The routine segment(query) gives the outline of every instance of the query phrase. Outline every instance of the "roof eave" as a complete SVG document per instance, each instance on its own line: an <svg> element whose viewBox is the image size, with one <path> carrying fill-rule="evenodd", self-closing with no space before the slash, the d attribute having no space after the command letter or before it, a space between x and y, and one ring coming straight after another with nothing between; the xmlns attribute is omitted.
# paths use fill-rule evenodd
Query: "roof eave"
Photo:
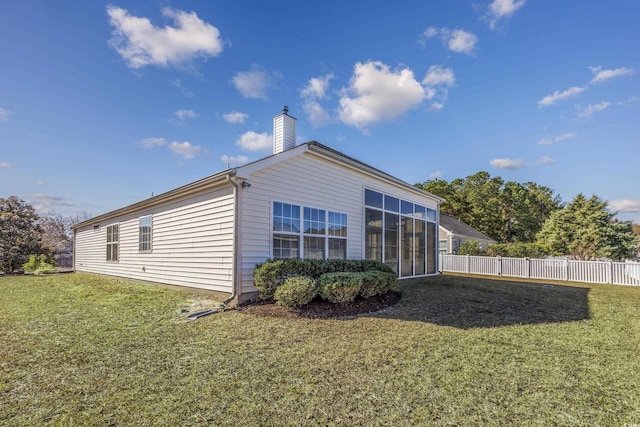
<svg viewBox="0 0 640 427"><path fill-rule="evenodd" d="M121 216L141 211L177 199L213 188L221 185L227 183L227 176L235 176L237 170L233 169L227 169L216 174L201 179L158 195L124 207L100 215L74 225L71 227L73 230L92 225Z"/></svg>

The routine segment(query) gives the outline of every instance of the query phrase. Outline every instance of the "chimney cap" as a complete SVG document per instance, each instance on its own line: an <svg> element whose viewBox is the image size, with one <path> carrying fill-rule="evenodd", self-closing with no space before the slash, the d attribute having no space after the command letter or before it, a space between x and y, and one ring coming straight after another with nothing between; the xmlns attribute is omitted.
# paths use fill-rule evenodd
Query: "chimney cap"
<svg viewBox="0 0 640 427"><path fill-rule="evenodd" d="M283 114L287 115L288 113L288 106L284 105L282 108L282 110Z"/></svg>

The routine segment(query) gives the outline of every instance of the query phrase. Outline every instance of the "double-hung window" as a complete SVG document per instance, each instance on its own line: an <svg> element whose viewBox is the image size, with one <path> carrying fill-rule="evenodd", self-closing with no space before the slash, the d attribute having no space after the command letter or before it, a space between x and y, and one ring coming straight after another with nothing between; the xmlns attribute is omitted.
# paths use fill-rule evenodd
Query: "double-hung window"
<svg viewBox="0 0 640 427"><path fill-rule="evenodd" d="M107 227L106 252L106 261L118 261L119 232L119 227L118 223Z"/></svg>
<svg viewBox="0 0 640 427"><path fill-rule="evenodd" d="M273 211L273 258L281 259L282 258L299 258L300 228L300 206L278 202L274 202Z"/></svg>
<svg viewBox="0 0 640 427"><path fill-rule="evenodd" d="M148 215L139 218L139 252L150 252L152 249L152 215Z"/></svg>
<svg viewBox="0 0 640 427"><path fill-rule="evenodd" d="M294 258L298 257L306 259L345 259L347 254L347 214L280 202L273 202L272 227L273 234L272 247L272 258Z"/></svg>
<svg viewBox="0 0 640 427"><path fill-rule="evenodd" d="M347 214L329 211L328 214L328 259L347 259Z"/></svg>
<svg viewBox="0 0 640 427"><path fill-rule="evenodd" d="M326 211L324 210L305 207L304 210L304 251L303 258L308 259L325 259L325 245L326 223Z"/></svg>

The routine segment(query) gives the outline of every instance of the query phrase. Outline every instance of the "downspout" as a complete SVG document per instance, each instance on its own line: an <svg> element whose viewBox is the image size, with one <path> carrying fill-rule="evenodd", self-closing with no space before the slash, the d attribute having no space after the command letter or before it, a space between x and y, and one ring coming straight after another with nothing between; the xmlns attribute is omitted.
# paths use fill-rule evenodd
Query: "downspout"
<svg viewBox="0 0 640 427"><path fill-rule="evenodd" d="M239 184L230 177L236 172L234 171L226 176L227 180L233 187L234 211L234 222L233 227L234 231L233 240L233 257L232 292L231 296L221 303L220 310L223 311L230 302L240 294L240 284L238 271L239 237L239 226L238 228L239 220L239 203L238 199L239 195Z"/></svg>
<svg viewBox="0 0 640 427"><path fill-rule="evenodd" d="M75 273L76 269L76 243L77 229L74 228L73 231L72 250L72 269Z"/></svg>

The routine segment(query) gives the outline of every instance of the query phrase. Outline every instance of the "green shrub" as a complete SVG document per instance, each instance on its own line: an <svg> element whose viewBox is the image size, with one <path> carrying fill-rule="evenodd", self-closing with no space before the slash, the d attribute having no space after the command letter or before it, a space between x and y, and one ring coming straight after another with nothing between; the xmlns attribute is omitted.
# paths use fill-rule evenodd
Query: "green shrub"
<svg viewBox="0 0 640 427"><path fill-rule="evenodd" d="M254 272L254 285L259 291L260 299L268 299L273 298L275 290L289 277L300 276L306 276L314 278L318 278L318 261L304 260L296 258L295 259L267 260L264 262L256 265Z"/></svg>
<svg viewBox="0 0 640 427"><path fill-rule="evenodd" d="M363 260L361 261L363 268L361 271L369 271L374 270L393 274L397 278L397 273L389 266L379 261L369 260Z"/></svg>
<svg viewBox="0 0 640 427"><path fill-rule="evenodd" d="M55 273L57 270L55 266L47 262L47 257L43 254L39 255L30 255L28 261L22 266L24 271L28 273L32 273L36 275L44 274L48 274Z"/></svg>
<svg viewBox="0 0 640 427"><path fill-rule="evenodd" d="M495 244L487 246L487 255L492 256L497 256L521 258L543 258L548 255L548 251L540 243L516 243L514 244Z"/></svg>
<svg viewBox="0 0 640 427"><path fill-rule="evenodd" d="M393 289L397 283L397 277L395 273L391 273L374 270L359 273L363 278L363 283L361 287L360 294L363 298L369 298L376 295L381 295Z"/></svg>
<svg viewBox="0 0 640 427"><path fill-rule="evenodd" d="M319 292L321 297L326 300L333 303L343 303L352 302L358 295L362 287L364 278L362 273L337 272L335 273L327 273L320 276Z"/></svg>
<svg viewBox="0 0 640 427"><path fill-rule="evenodd" d="M392 274L395 278L396 274L389 266L381 262L369 260L346 260L342 259L328 260L305 260L296 258L294 259L283 259L275 260L269 259L262 263L256 265L254 272L254 285L258 290L261 299L269 299L274 297L275 290L284 283L287 278L298 276L303 276L318 279L324 274L331 273L339 273L347 272L356 273L370 271L377 271Z"/></svg>
<svg viewBox="0 0 640 427"><path fill-rule="evenodd" d="M466 240L461 243L456 254L461 255L470 255L474 256L481 255L485 252L480 248L480 242L476 240Z"/></svg>
<svg viewBox="0 0 640 427"><path fill-rule="evenodd" d="M318 292L316 280L310 277L300 276L287 278L274 292L274 299L278 304L286 307L293 308L305 305L312 301L316 296Z"/></svg>

